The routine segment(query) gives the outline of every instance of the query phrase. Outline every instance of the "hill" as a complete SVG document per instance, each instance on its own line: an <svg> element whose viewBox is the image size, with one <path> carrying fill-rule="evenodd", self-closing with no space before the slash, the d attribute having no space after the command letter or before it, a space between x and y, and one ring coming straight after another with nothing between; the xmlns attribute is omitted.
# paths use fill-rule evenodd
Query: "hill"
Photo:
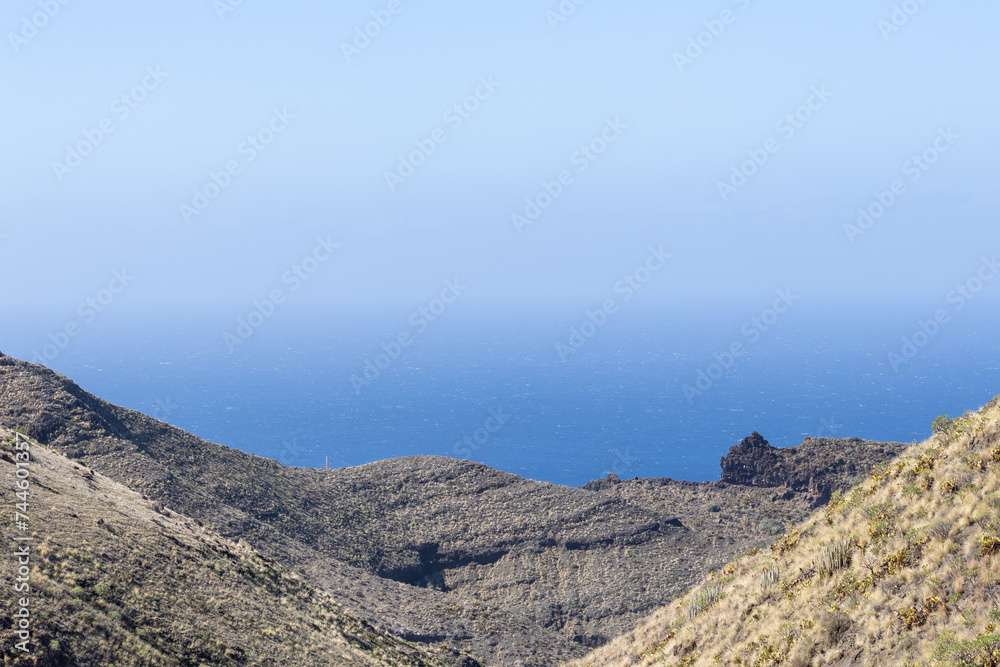
<svg viewBox="0 0 1000 667"><path fill-rule="evenodd" d="M571 665L576 667L642 665L932 665L963 666L1000 664L1000 493L1000 400L999 396L982 409L955 420L936 420L936 435L893 460L873 467L866 479L845 493L835 493L827 505L763 550L751 550L657 612L632 631Z"/></svg>
<svg viewBox="0 0 1000 667"><path fill-rule="evenodd" d="M0 615L0 646L4 646L4 665L149 665L162 666L205 665L412 666L435 667L480 664L453 651L421 649L350 615L327 594L244 544L225 539L191 518L175 513L102 475L18 435L0 427L0 467L5 493L13 494L19 480L27 487L17 509L24 530L9 520L0 524L0 539L25 554L0 560L0 577L7 582L20 581L31 588L4 597L4 613ZM18 635L21 620L27 620L30 635ZM18 454L26 475L15 476ZM21 613L20 597L29 601Z"/></svg>
<svg viewBox="0 0 1000 667"><path fill-rule="evenodd" d="M722 482L694 483L665 479L601 480L577 489L528 480L467 461L425 456L386 460L352 468L321 470L289 467L204 440L146 416L102 401L51 370L0 355L0 422L29 434L40 442L231 539L241 540L330 594L352 614L405 639L427 646L442 644L467 651L492 664L543 665L581 655L629 629L662 604L748 547L765 545L788 524L803 519L822 498L813 489ZM904 445L823 439L797 460L814 460L817 475L831 487L846 488L848 472L827 477L819 463L849 443L872 463L887 459Z"/></svg>

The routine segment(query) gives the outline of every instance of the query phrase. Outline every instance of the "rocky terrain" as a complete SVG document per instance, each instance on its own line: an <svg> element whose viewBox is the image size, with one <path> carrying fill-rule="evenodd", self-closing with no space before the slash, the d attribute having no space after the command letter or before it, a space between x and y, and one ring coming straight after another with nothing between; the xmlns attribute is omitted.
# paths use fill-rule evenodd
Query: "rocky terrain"
<svg viewBox="0 0 1000 667"><path fill-rule="evenodd" d="M1000 447L1000 395L984 407L955 420L935 419L935 436L876 466L847 492L835 491L827 505L781 535L767 548L746 552L658 611L632 631L571 664L575 667L623 667L655 665L833 665L991 667L1000 664ZM767 474L766 468L752 464L771 455L754 436L737 448L738 464L730 469L744 478Z"/></svg>
<svg viewBox="0 0 1000 667"><path fill-rule="evenodd" d="M858 438L842 439L807 438L798 447L774 448L759 433L754 432L731 449L721 460L721 481L733 484L767 487L784 487L809 494L815 506L825 502L834 490L847 488L870 471L872 465L901 453L906 448L905 444L864 441Z"/></svg>
<svg viewBox="0 0 1000 667"><path fill-rule="evenodd" d="M889 442L808 440L797 448L773 448L755 434L723 458L723 482L695 483L665 479L599 480L577 489L524 479L474 463L438 457L411 457L334 470L292 468L204 440L139 413L106 403L46 368L0 355L0 424L23 431L47 447L142 494L165 509L196 519L226 539L240 541L323 591L355 617L427 649L441 645L473 655L488 665L548 665L583 654L631 628L649 613L749 548L766 545L790 523L802 520L833 491L847 488L858 476L905 447ZM764 461L779 460L781 475L770 475Z"/></svg>

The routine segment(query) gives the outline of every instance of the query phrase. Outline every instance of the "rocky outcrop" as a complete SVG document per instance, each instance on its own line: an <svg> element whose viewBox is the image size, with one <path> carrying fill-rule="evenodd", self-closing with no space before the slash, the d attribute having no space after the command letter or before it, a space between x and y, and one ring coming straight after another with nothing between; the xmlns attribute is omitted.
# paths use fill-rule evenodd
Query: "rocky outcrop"
<svg viewBox="0 0 1000 667"><path fill-rule="evenodd" d="M746 437L737 445L730 448L728 455L721 458L722 473L719 480L728 483L764 487L772 487L784 485L787 478L787 474L780 461L776 448L772 447L758 432L754 431L750 436Z"/></svg>
<svg viewBox="0 0 1000 667"><path fill-rule="evenodd" d="M589 481L580 488L591 491L601 491L610 489L622 482L619 477L612 472L605 478Z"/></svg>
<svg viewBox="0 0 1000 667"><path fill-rule="evenodd" d="M841 439L807 438L797 447L775 448L756 431L732 448L721 460L721 482L760 487L783 487L807 494L817 503L825 502L832 490L848 488L870 471L872 465L883 462L897 455L909 445L903 443L867 441L857 438Z"/></svg>

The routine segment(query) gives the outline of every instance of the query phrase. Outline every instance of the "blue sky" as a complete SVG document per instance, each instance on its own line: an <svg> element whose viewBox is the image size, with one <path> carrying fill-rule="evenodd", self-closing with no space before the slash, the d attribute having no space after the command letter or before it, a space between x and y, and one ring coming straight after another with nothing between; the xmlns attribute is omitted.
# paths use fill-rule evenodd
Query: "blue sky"
<svg viewBox="0 0 1000 667"><path fill-rule="evenodd" d="M124 268L136 278L128 285L128 306L207 304L242 309L271 290L325 238L340 245L302 287L300 299L310 302L425 300L447 279L461 277L478 299L595 301L660 245L672 254L669 277L648 289L657 299L760 298L788 286L817 299L910 298L937 304L996 251L999 44L994 35L1000 7L984 0L961 3L848 0L839 3L709 2L563 2L574 11L557 22L558 1L479 4L460 2L277 3L248 0L224 13L210 0L140 3L5 2L0 53L0 211L3 304L40 307L63 320ZM895 181L900 193L862 234L845 231L863 209L888 200ZM435 149L390 189L385 175L430 141ZM515 223L546 190L560 193L529 225ZM197 216L183 213L213 181L227 183ZM376 34L347 58L344 46L381 17ZM935 162L915 169L911 159L926 152ZM69 147L88 153L70 170Z"/></svg>

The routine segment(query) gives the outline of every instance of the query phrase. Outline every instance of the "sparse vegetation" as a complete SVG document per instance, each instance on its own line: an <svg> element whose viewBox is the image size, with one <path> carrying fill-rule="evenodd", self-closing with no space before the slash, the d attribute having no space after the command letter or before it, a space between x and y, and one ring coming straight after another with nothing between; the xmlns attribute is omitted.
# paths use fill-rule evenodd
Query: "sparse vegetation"
<svg viewBox="0 0 1000 667"><path fill-rule="evenodd" d="M786 533L771 549L740 559L724 569L732 578L718 585L725 604L706 607L694 616L676 601L654 613L639 627L571 665L575 667L610 667L676 665L688 658L689 665L813 665L842 664L979 667L1000 665L1000 535L1000 464L991 455L1000 445L1000 400L998 396L985 408L957 419L889 464L873 466L870 476L852 489L832 496L829 505ZM780 581L783 595L774 595L771 588L778 572L790 573ZM970 472L969 452L981 452ZM926 494L927 480L942 493Z"/></svg>
<svg viewBox="0 0 1000 667"><path fill-rule="evenodd" d="M667 479L599 480L580 490L527 480L473 463L429 456L387 460L348 469L328 470L293 468L205 441L138 413L108 404L49 370L0 355L0 423L16 425L75 462L74 473L83 484L96 484L102 474L151 498L160 522L188 515L192 531L205 526L300 573L358 617L495 660L551 662L585 654L589 647L627 630L671 596L691 587L708 571L719 568L747 548L764 546L823 502L828 489L847 488L853 478L905 447L898 443L874 443L857 439L808 439L797 447L770 449L782 462L789 486L681 482ZM117 580L79 578L81 605L93 605L122 594ZM122 507L117 497L100 500L104 511L112 515ZM107 598L96 590L98 582L110 586ZM102 534L118 529L109 521Z"/></svg>
<svg viewBox="0 0 1000 667"><path fill-rule="evenodd" d="M30 553L33 611L30 653L17 652L10 613L4 613L0 626L5 665L96 665L178 667L189 665L354 666L434 666L479 664L451 649L418 648L349 614L326 593L268 559L195 524L180 514L164 517L136 493L104 477L81 472L71 461L36 444L32 446L30 514L38 547ZM8 487L14 478L9 441L5 439L0 467ZM18 559L0 559L0 577L13 582ZM0 526L0 539L10 544L18 532L8 521ZM115 511L107 511L106 499L115 499Z"/></svg>
<svg viewBox="0 0 1000 667"><path fill-rule="evenodd" d="M662 479L598 480L579 490L526 480L472 463L434 457L395 459L337 471L292 468L204 441L143 415L108 404L50 371L0 355L0 424L15 425L70 458L64 477L91 501L67 519L65 536L38 545L52 607L46 610L43 641L56 665L86 654L93 664L353 664L476 664L455 649L465 649L497 664L549 665L578 655L633 626L667 599L681 612L653 641L628 658L677 664L775 664L835 650L868 629L855 613L871 597L883 594L880 632L900 632L896 612L920 614L931 597L946 601L910 632L932 628L953 606L962 614L975 602L977 576L964 568L928 572L926 595L896 597L932 553L947 563L971 555L968 535L992 536L995 510L983 477L1000 458L1000 443L958 420L950 438L971 438L958 463L949 449L922 449L888 464L906 445L849 439L807 439L796 448L759 447L760 463L777 462L779 475L758 464L750 478L712 484ZM823 571L815 546L852 545ZM828 522L803 523L833 493ZM107 491L114 482L128 484L150 501ZM965 525L935 503L971 508ZM906 515L892 518L864 512L883 503ZM721 643L709 647L701 633L711 618ZM740 614L738 634L719 617L720 610ZM964 632L983 631L977 615L962 618ZM926 524L934 520L947 530L934 540ZM991 543L975 544L975 558L988 558ZM353 656L324 663L323 650ZM800 616L806 599L823 611ZM722 468L737 475L741 453ZM943 492L943 474L955 481L953 493ZM413 642L401 640L379 627L406 634ZM122 662L105 644L133 659ZM798 616L786 614L784 604L796 605ZM175 605L178 590L193 592ZM872 518L882 536L871 539ZM55 479L49 486L69 498Z"/></svg>

